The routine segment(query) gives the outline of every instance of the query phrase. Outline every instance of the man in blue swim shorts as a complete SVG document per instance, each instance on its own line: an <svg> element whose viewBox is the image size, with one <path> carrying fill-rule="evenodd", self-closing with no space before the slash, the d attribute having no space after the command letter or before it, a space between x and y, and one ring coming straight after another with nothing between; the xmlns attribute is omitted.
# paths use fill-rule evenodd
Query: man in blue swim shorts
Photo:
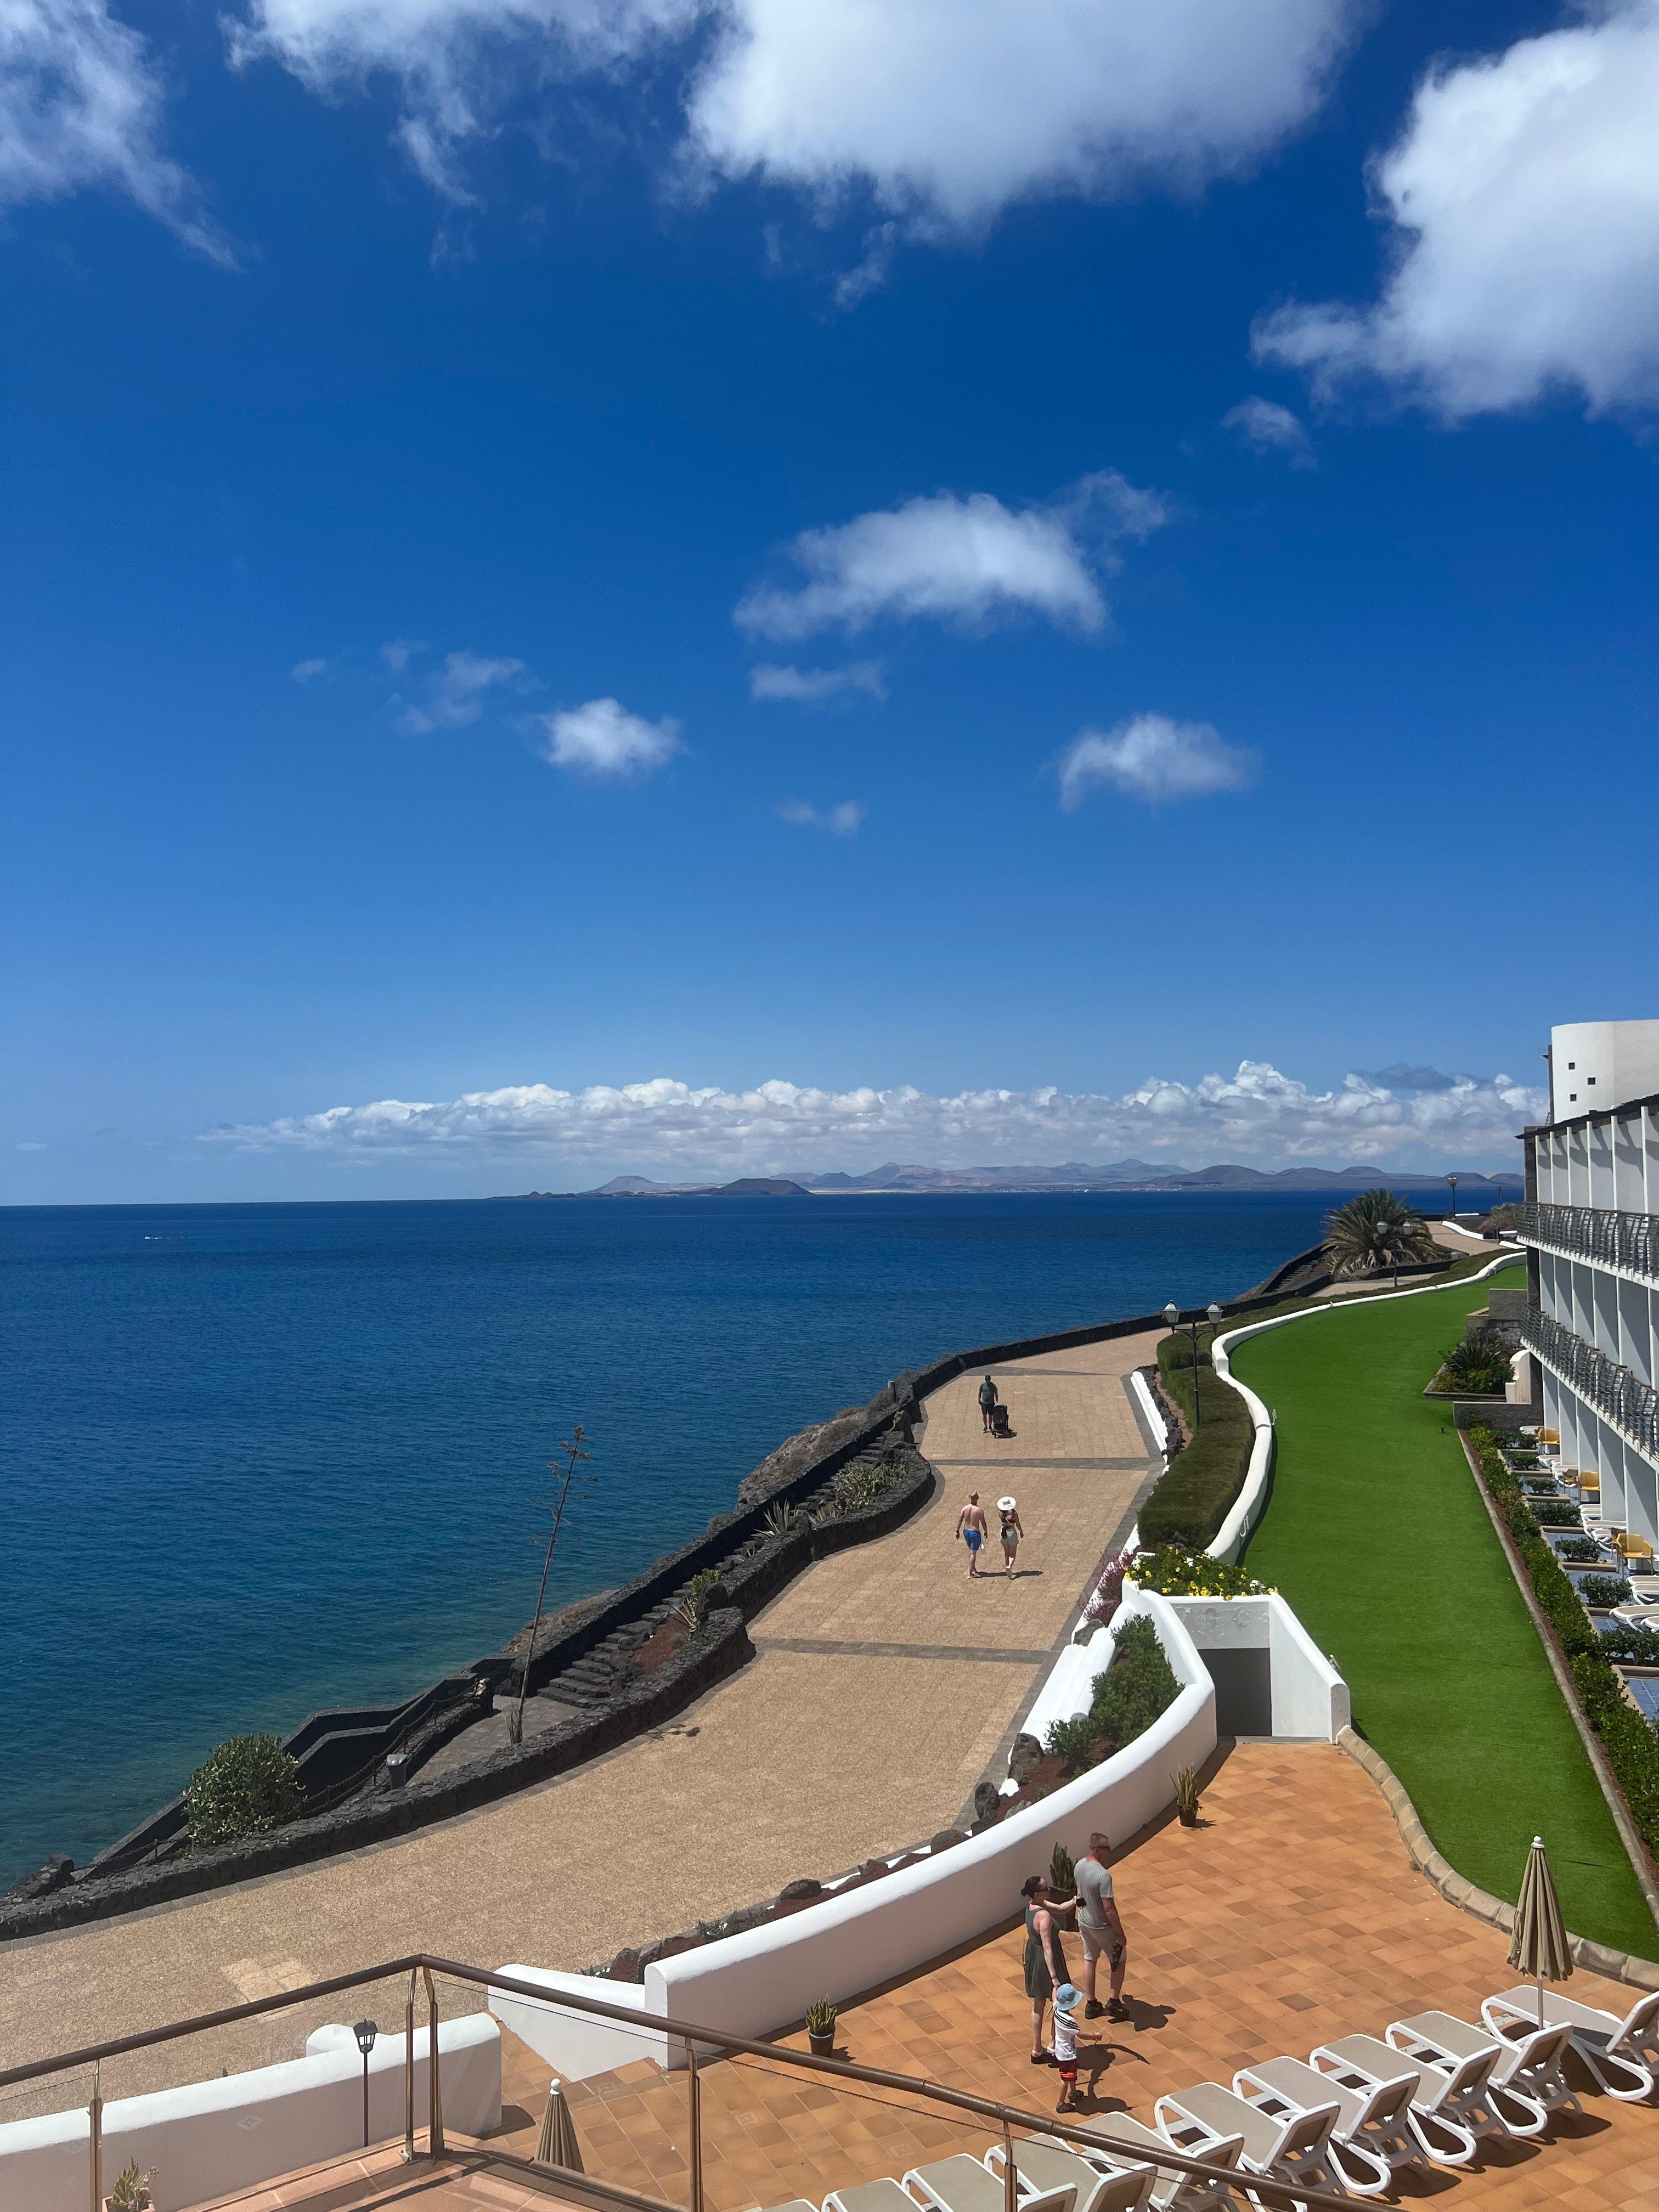
<svg viewBox="0 0 1659 2212"><path fill-rule="evenodd" d="M979 1501L979 1492L974 1492L959 1516L956 1534L967 1543L969 1559L969 1576L971 1579L978 1577L977 1559L988 1534L987 1518Z"/></svg>

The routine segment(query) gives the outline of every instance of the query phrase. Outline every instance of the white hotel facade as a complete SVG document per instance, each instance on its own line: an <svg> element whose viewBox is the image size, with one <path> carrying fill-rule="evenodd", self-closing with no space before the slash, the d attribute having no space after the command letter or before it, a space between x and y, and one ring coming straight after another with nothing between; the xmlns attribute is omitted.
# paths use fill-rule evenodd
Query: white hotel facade
<svg viewBox="0 0 1659 2212"><path fill-rule="evenodd" d="M1524 1131L1526 1201L1520 1237L1528 1248L1528 1311L1522 1341L1540 1373L1544 1424L1560 1431L1562 1463L1600 1474L1602 1518L1659 1546L1659 1020L1570 1024L1553 1029L1550 1062L1551 1121Z"/></svg>

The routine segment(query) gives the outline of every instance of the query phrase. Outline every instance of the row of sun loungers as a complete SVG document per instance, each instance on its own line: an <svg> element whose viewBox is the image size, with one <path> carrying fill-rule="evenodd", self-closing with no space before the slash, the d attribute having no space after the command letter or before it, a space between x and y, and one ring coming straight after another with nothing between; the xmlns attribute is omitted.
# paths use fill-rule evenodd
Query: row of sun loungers
<svg viewBox="0 0 1659 2212"><path fill-rule="evenodd" d="M1158 2100L1152 2128L1116 2112L1092 2124L1111 2146L1077 2145L1048 2134L1018 2141L1014 2148L1018 2212L1194 2212L1228 2202L1231 2181L1248 2198L1253 2178L1368 2198L1385 2193L1401 2168L1419 2164L1452 2169L1469 2165L1486 2136L1538 2136L1556 2110L1577 2105L1563 2069L1569 2048L1577 2052L1600 2087L1613 2098L1635 2102L1652 2094L1659 2066L1659 1990L1642 1996L1623 2018L1549 1991L1540 2001L1534 1985L1522 1984L1485 2001L1480 2026L1435 2009L1392 2022L1382 2039L1356 2033L1316 2047L1305 2062L1286 2056L1240 2069L1229 2087L1210 2081ZM965 2152L905 2173L830 2192L821 2212L1006 2212L1005 2144L999 2139L978 2159ZM1158 2163L1172 2149L1220 2170L1211 2177L1191 2175ZM800 2198L772 2212L819 2212Z"/></svg>

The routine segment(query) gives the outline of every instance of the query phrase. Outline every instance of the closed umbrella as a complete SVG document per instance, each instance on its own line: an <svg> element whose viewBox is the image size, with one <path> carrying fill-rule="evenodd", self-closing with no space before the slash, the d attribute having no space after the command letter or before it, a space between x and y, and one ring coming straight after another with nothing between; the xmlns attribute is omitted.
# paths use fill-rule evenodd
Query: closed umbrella
<svg viewBox="0 0 1659 2212"><path fill-rule="evenodd" d="M580 2148L559 2079L551 2080L539 2130L534 2161L538 2166L556 2166L580 2172L584 2171Z"/></svg>
<svg viewBox="0 0 1659 2212"><path fill-rule="evenodd" d="M1537 1980L1539 2027L1544 2026L1542 1980L1560 1981L1571 1977L1573 1968L1565 1923L1542 1838L1534 1836L1522 1884L1508 1964Z"/></svg>

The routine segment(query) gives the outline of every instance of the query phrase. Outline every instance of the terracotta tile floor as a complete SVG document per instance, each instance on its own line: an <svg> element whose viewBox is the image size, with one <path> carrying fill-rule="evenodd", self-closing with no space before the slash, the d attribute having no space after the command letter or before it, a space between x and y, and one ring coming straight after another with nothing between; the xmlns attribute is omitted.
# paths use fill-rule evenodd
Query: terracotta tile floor
<svg viewBox="0 0 1659 2212"><path fill-rule="evenodd" d="M1207 2077L1227 2082L1240 2065L1357 2030L1380 2033L1389 2020L1433 2006L1478 2020L1480 1998L1512 1984L1504 1938L1451 1907L1414 1871L1375 1786L1334 1747L1251 1744L1235 1748L1208 1779L1199 1830L1164 1825L1121 1860L1117 1888L1131 1939L1129 2027L1089 2023L1079 2086L1085 2115L1126 2111L1149 2121L1156 2096ZM707 2195L712 2212L810 2198L963 2148L982 2152L990 2131L935 2116L903 2097L838 2089L759 2061L709 2063L702 2072ZM837 2055L1048 2112L1054 2094L1053 2072L1030 2067L1029 2007L1021 1990L1022 1932L1012 1927L842 2009ZM1402 2191L1519 2212L1535 2204L1577 2212L1659 2206L1659 2110L1613 2104L1584 2079L1583 2113L1561 2117L1544 2142L1491 2148L1471 2173L1408 2175ZM682 2205L687 2201L685 2080L641 2063L570 2088L571 2108L590 2173ZM547 2085L547 2067L508 2038L506 2096L523 2112L511 2146L527 2156ZM1579 1973L1571 1994L1623 2013L1633 1994Z"/></svg>

